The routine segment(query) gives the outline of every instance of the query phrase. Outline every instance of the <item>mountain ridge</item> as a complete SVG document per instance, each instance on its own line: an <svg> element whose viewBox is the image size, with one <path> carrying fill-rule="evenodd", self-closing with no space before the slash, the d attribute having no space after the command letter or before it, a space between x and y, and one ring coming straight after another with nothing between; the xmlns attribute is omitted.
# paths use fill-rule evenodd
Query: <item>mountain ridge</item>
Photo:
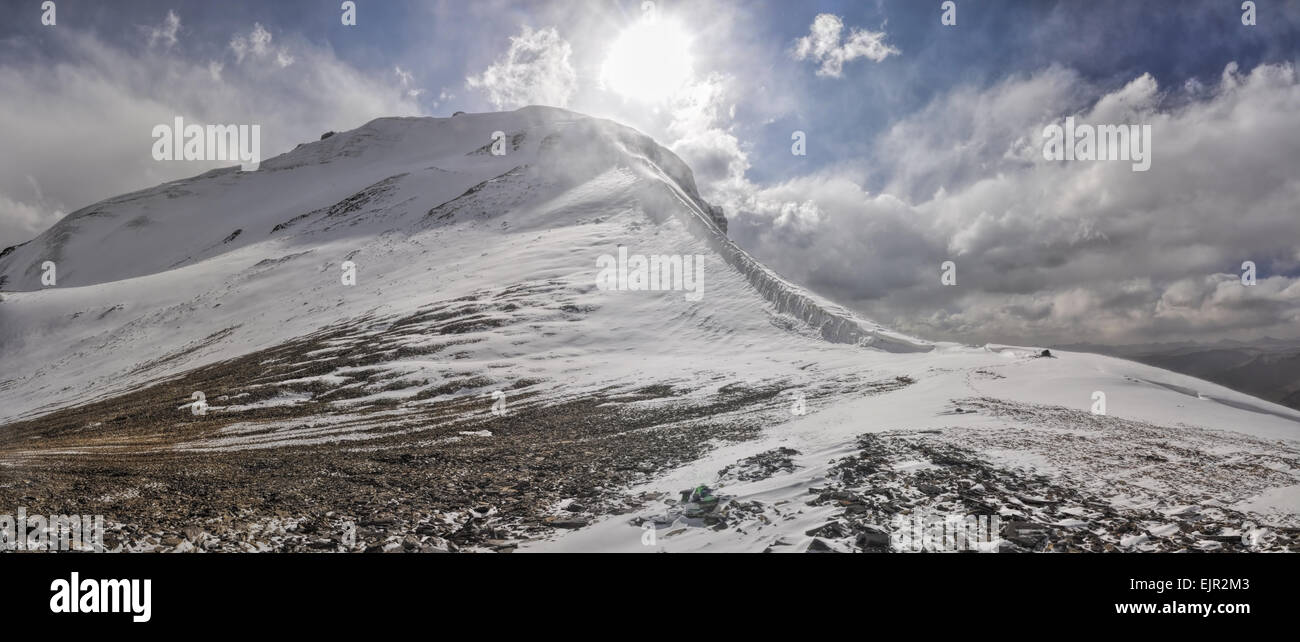
<svg viewBox="0 0 1300 642"><path fill-rule="evenodd" d="M892 516L933 510L1004 516L1039 535L1008 526L988 546L997 550L1239 550L1243 522L1300 529L1299 473L1286 465L1300 453L1300 413L1198 379L1114 358L1039 347L932 343L893 333L787 281L733 244L679 167L632 130L561 110L535 109L430 120L382 119L269 160L257 172L219 170L79 215L40 243L9 252L0 270L21 276L51 241L62 254L57 287L5 292L0 318L0 471L29 483L0 482L0 499L52 514L71 496L88 512L108 515L114 550L859 550L877 545ZM702 257L706 261L700 301L673 292L598 288L599 259L622 248L638 255ZM716 487L726 507L708 521L683 514L670 497L702 483ZM670 527L657 549L641 546L646 525ZM1280 530L1263 551L1294 547L1296 530ZM506 155L486 153L494 131L505 132ZM356 541L337 536L351 523Z"/></svg>

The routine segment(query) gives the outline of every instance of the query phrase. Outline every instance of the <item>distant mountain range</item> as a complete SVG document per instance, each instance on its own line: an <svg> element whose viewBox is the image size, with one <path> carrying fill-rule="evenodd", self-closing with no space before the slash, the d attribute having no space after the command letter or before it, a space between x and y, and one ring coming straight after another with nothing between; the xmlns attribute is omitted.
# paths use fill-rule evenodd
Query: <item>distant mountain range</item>
<svg viewBox="0 0 1300 642"><path fill-rule="evenodd" d="M1179 343L1159 343L1106 346L1080 343L1060 347L1065 350L1081 351L1120 357L1197 377L1293 408L1300 409L1300 341L1265 338L1255 342L1224 340L1211 344Z"/></svg>

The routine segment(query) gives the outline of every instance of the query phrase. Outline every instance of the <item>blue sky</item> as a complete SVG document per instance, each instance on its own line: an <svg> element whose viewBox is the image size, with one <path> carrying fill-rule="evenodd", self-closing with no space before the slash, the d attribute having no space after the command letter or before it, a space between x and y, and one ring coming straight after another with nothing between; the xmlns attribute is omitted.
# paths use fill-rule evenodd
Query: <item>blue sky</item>
<svg viewBox="0 0 1300 642"><path fill-rule="evenodd" d="M625 122L655 137L692 165L707 198L725 207L735 240L788 276L886 323L935 338L1104 342L1297 336L1300 264L1295 217L1295 170L1297 127L1295 68L1300 31L1300 3L1259 0L1255 26L1243 26L1241 2L1217 0L1175 2L956 0L957 25L942 26L940 1L812 2L659 1L653 8L687 52L638 50L633 56L684 69L663 92L637 97L610 80L609 61L624 35L646 19L641 1L434 2L357 0L357 26L341 25L339 1L57 1L57 26L40 24L40 1L4 2L0 34L0 143L13 152L0 165L0 247L27 240L76 207L181 176L148 161L140 132L176 113L213 121L262 123L264 156L383 115L449 115L453 110L491 111L539 101ZM1156 125L1153 171L1136 177L1093 166L1044 166L1031 153L1041 127L1070 114ZM1228 287L1242 260L1256 261L1264 287L1241 291ZM937 265L948 258L959 263L961 291L935 289ZM807 134L807 155L790 154L793 131ZM838 27L831 42L816 40L818 23ZM1228 170L1214 168L1214 157L1233 161ZM855 36L867 49L847 52Z"/></svg>
<svg viewBox="0 0 1300 642"><path fill-rule="evenodd" d="M1216 77L1229 60L1251 69L1260 62L1296 59L1297 3L1261 2L1263 12L1277 11L1250 30L1236 30L1227 38L1222 25L1240 20L1239 2L1226 1L1136 3L1119 0L1039 2L985 0L958 2L958 27L939 25L940 3L910 0L809 2L775 1L743 3L745 48L709 54L717 70L768 76L783 83L767 90L800 97L795 108L772 122L739 103L735 126L755 151L752 178L764 181L857 154L882 128L957 85L985 86L1011 74L1029 72L1053 63L1068 67L1102 86L1119 85L1142 73L1151 73L1161 85ZM387 76L396 65L411 72L421 88L449 88L458 95L453 103L437 104L436 93L427 93L418 101L422 110L438 115L449 107L477 111L493 108L481 92L464 91L464 79L487 65L521 24L557 27L562 36L570 13L593 13L610 26L633 21L640 15L639 1L567 2L578 11L552 12L540 2L431 3L412 0L361 0L357 27L342 26L336 0L231 1L215 3L205 0L103 2L99 0L63 0L57 3L64 27L91 30L106 42L129 48L141 45L141 29L160 23L168 10L182 17L183 55L217 57L227 48L230 35L257 21L279 38L296 37L327 47L358 69ZM808 26L820 12L841 16L846 24L887 31L888 41L903 53L880 64L848 64L841 79L828 80L808 73L785 73L772 67L806 68L784 54L792 41L808 33ZM33 28L34 20L11 20L0 25L5 58L59 60L60 49L48 33ZM789 129L815 132L827 152L796 160L786 154ZM39 3L10 1L5 15L36 14ZM659 1L661 10L670 14L685 5L711 4ZM764 92L754 91L745 98L760 103ZM698 42L707 50L708 30L701 31Z"/></svg>

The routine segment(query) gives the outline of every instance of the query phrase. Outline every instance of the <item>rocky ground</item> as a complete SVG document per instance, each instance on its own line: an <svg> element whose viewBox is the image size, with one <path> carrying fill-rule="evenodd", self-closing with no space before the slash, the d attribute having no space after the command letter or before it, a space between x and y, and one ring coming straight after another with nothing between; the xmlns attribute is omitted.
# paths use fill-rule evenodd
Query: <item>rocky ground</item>
<svg viewBox="0 0 1300 642"><path fill-rule="evenodd" d="M1252 520L1243 513L1215 504L1183 504L1178 497L1155 502L1150 507L1117 507L1111 497L1087 491L1059 480L994 465L970 450L944 443L942 432L931 433L890 433L866 435L860 440L861 452L836 463L833 482L818 490L809 504L843 506L840 517L808 533L819 537L812 550L890 550L890 534L899 519L905 524L913 514L997 516L1001 527L997 552L1109 552L1131 550L1169 552L1194 551L1293 551L1300 542L1300 528L1273 529L1243 539L1243 526Z"/></svg>
<svg viewBox="0 0 1300 642"><path fill-rule="evenodd" d="M800 452L783 446L742 459L721 469L709 488L720 500L712 509L676 498L656 497L667 509L632 518L631 526L654 528L658 539L669 540L697 528L769 535L767 551L844 552L976 551L992 552L1286 552L1300 547L1300 523L1236 510L1234 504L1269 487L1293 485L1300 454L1295 445L1188 427L1170 428L1061 408L979 398L957 400L947 415L982 414L995 420L991 427L885 431L860 435L855 453L831 461L823 482L809 488L807 499L769 502L730 495L736 484L792 475ZM945 519L968 520L968 529L986 520L992 531L984 542L957 542L952 527L929 542L914 527L919 523L932 525ZM793 536L779 525L800 518L811 508L832 508L831 518L804 533L811 541Z"/></svg>
<svg viewBox="0 0 1300 642"><path fill-rule="evenodd" d="M477 421L431 419L417 441L398 435L367 441L365 450L326 444L212 453L167 449L188 437L182 433L164 437L172 419L126 416L121 430L99 429L92 441L130 440L130 433L145 433L151 453L87 451L71 456L62 453L88 445L44 421L52 445L37 444L44 431L24 426L24 441L8 440L0 453L0 506L25 506L29 514L103 513L110 525L105 544L110 550L311 551L406 551L510 550L512 541L544 535L556 529L581 527L594 517L628 511L638 504L619 490L658 471L698 456L711 440L743 440L761 428L757 423L741 421L710 422L708 415L771 398L778 390L745 390L706 405L649 411L630 411L586 398ZM59 417L61 425L78 424L103 412L87 409ZM652 389L621 397L626 404L672 392ZM142 406L155 406L148 398L167 393L148 389L138 393Z"/></svg>
<svg viewBox="0 0 1300 642"><path fill-rule="evenodd" d="M470 329L502 326L511 304L506 299L493 307L455 301L384 323L382 338L369 338L378 319L363 319L284 345L198 369L133 392L6 426L0 444L0 507L25 507L29 514L103 514L107 523L106 546L111 551L271 551L392 552L512 551L517 542L583 526L598 517L633 512L646 499L626 492L627 487L697 457L715 445L755 437L772 413L787 413L779 383L733 383L703 400L667 384L576 395L538 379L465 377L436 384L405 381L383 366L401 358L450 355L474 341ZM879 382L838 382L834 393L875 394L907 384L890 379ZM481 390L490 384L508 390L511 400L504 416L492 414ZM208 414L195 416L186 407L192 391L207 390ZM399 400L371 399L360 405L339 404L387 390L412 392ZM293 403L269 403L287 395L300 395ZM424 337L420 348L401 337Z"/></svg>
<svg viewBox="0 0 1300 642"><path fill-rule="evenodd" d="M999 551L1294 551L1300 525L1283 521L1258 530L1233 504L1267 489L1295 485L1300 455L1295 445L1182 426L1165 427L1067 409L980 398L954 400L944 416L979 415L993 420L980 429L884 430L861 435L856 454L837 459L804 500L770 503L727 496L729 486L797 473L801 452L782 446L722 466L710 483L720 501L704 510L679 498L629 490L726 443L748 440L791 417L785 382L721 382L711 395L677 381L576 393L554 382L506 371L449 370L435 382L404 377L403 359L465 359L485 332L511 332L518 325L557 322L584 313L541 283L433 305L399 318L354 320L286 344L190 371L134 391L4 427L0 443L0 514L23 506L29 514L104 514L107 547L114 551L510 552L522 543L619 514L668 538L689 528L754 532L794 519L808 508L833 507L834 518L808 531L810 552L899 550L890 538L900 520L919 514L997 516L1001 524L993 548ZM877 379L838 378L819 387L801 386L810 409L833 397L885 394L916 383L908 376ZM504 415L491 414L484 390L508 391L510 404ZM187 407L194 390L206 391L210 409L196 416ZM773 537L769 550L798 545L788 535ZM545 305L519 306L521 297L543 297Z"/></svg>
<svg viewBox="0 0 1300 642"><path fill-rule="evenodd" d="M1173 552L1294 551L1300 544L1300 524L1260 526L1257 517L1232 509L1233 500L1251 496L1271 483L1283 485L1294 482L1288 471L1300 468L1300 452L1284 444L1183 427L1177 430L1062 408L1027 405L989 399L962 399L957 410L1017 420L999 430L888 431L861 436L858 453L833 463L831 480L807 503L843 508L836 518L806 534L817 537L809 551L897 551L899 539L890 540L898 525L912 523L913 516L996 516L1001 524L996 552ZM996 463L978 451L1011 452L1044 458L1060 472L1050 477L1011 463ZM1141 484L1135 482L1134 469L1142 469Z"/></svg>

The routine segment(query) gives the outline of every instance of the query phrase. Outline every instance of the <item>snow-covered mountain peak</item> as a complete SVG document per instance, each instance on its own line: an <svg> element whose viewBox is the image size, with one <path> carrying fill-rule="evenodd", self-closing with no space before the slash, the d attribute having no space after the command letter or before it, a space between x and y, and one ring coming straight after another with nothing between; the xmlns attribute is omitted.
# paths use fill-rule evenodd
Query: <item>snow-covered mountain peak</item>
<svg viewBox="0 0 1300 642"><path fill-rule="evenodd" d="M129 341L131 354L159 357L220 334L222 340L180 360L123 378L112 351L101 353L103 370L81 361L87 377L121 386L224 354L241 341L248 349L276 344L373 310L408 312L427 302L540 279L563 281L589 302L586 307L648 320L641 332L650 335L670 319L705 314L710 321L695 330L728 334L756 324L764 330L902 352L927 351L933 345L893 333L782 279L727 239L722 213L701 198L690 169L671 152L632 128L559 109L531 107L505 113L461 114L448 118L379 118L357 129L321 138L263 162L256 172L221 169L110 199L78 210L32 241L10 249L0 259L0 273L7 300L0 304L0 349L17 361L39 362L31 343L38 336L58 335L63 345L112 346L128 336L153 340L148 349ZM601 292L598 288L602 259L627 256L673 259L700 267L705 278L688 298L680 292ZM356 286L341 283L342 268L356 269ZM56 284L42 283L49 264L57 266ZM412 278L434 276L421 287ZM63 389L63 397L87 392Z"/></svg>
<svg viewBox="0 0 1300 642"><path fill-rule="evenodd" d="M1058 546L1081 550L1213 550L1246 520L1295 527L1299 413L1200 380L1108 357L1026 347L935 344L894 333L781 278L728 239L717 210L701 199L688 167L670 152L631 128L562 110L530 107L509 113L379 119L264 161L258 171L218 170L96 203L0 258L0 470L18 470L33 483L10 488L44 508L93 470L95 489L82 512L111 514L145 533L169 532L233 505L260 528L282 528L285 512L327 523L401 505L386 526L431 547L446 537L467 548L506 538L572 550L643 550L642 527L684 519L662 498L702 482L716 485L734 511L717 524L692 523L662 546L675 550L806 550L877 546L885 515L938 509L1005 516L1008 549ZM635 260L667 267L650 288ZM310 547L300 536L276 532L273 547ZM219 546L241 551L248 539L231 528ZM57 283L41 283L45 262L57 264ZM552 539L552 529L584 526L571 537ZM170 500L167 521L158 524L158 504ZM145 534L125 546L157 547ZM402 490L378 499L377 488Z"/></svg>
<svg viewBox="0 0 1300 642"><path fill-rule="evenodd" d="M241 172L232 166L106 200L78 210L30 242L4 249L0 259L0 289L22 291L41 289L41 267L46 260L56 262L61 286L88 285L149 274L190 264L260 241L294 217L334 205L383 181L388 189L415 182L410 209L433 207L487 180L527 167L534 185L572 186L615 166L663 176L725 230L725 219L700 198L691 171L676 156L639 132L615 123L549 107L527 107L512 112L459 115L448 118L378 118L358 128L309 143L263 162L257 172ZM404 221L390 220L394 228Z"/></svg>

